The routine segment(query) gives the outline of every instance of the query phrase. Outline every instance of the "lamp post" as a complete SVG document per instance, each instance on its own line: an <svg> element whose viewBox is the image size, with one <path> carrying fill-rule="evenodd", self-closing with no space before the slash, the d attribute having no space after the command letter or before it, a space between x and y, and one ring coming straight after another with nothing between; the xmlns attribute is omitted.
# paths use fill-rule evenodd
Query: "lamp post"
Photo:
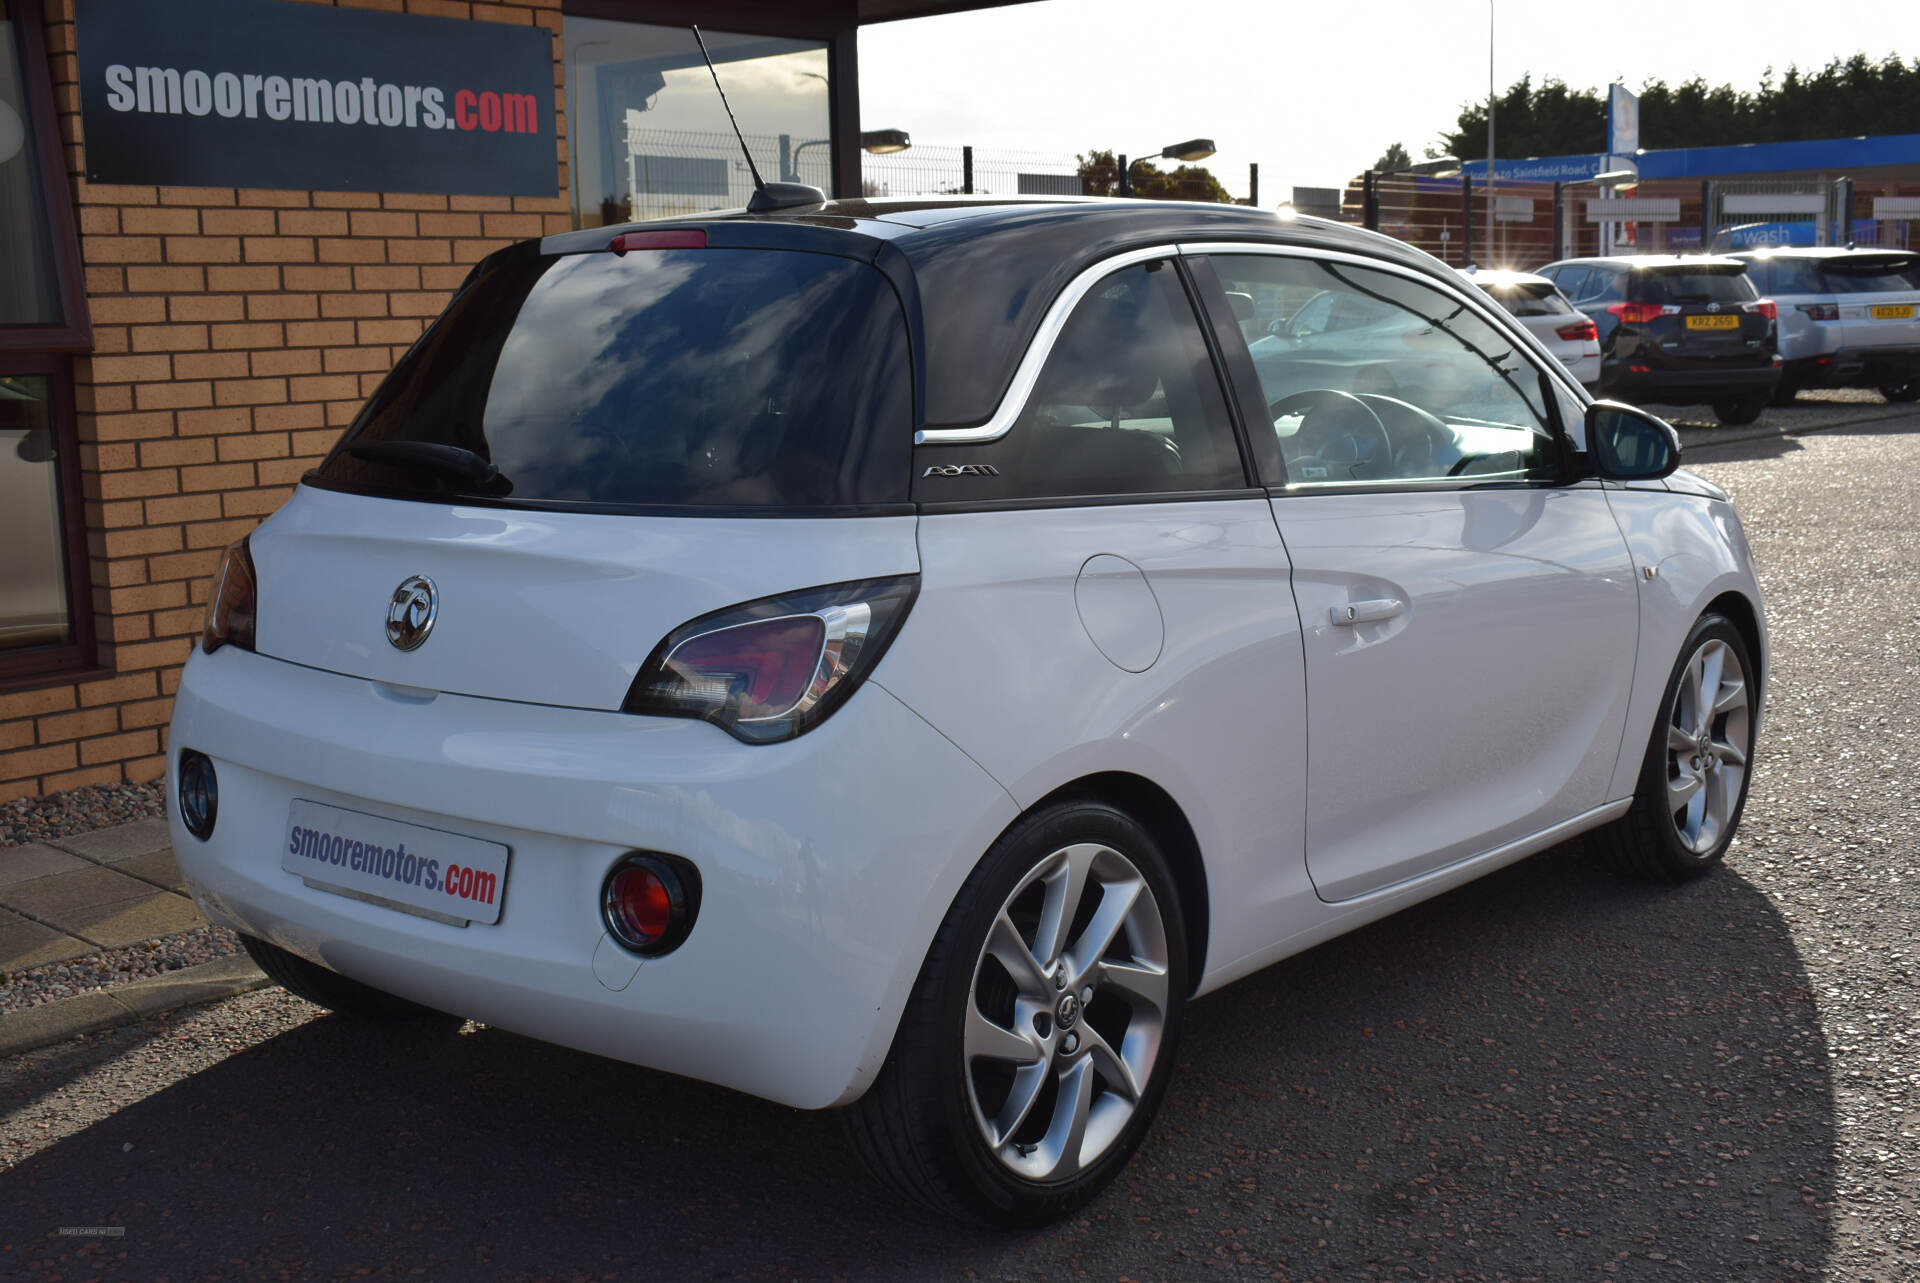
<svg viewBox="0 0 1920 1283"><path fill-rule="evenodd" d="M893 128L861 131L860 140L862 149L870 154L881 155L896 154L907 150L912 146L909 131ZM793 146L784 163L790 168L793 181L799 181L799 155L806 147L829 145L831 139L810 139ZM787 135L781 135L784 145Z"/></svg>
<svg viewBox="0 0 1920 1283"><path fill-rule="evenodd" d="M1193 162L1209 158L1217 152L1212 139L1198 138L1159 149L1158 158L1175 159L1185 162ZM1119 170L1118 195L1124 197L1132 195L1128 173L1130 166L1127 154L1121 154L1117 157Z"/></svg>
<svg viewBox="0 0 1920 1283"><path fill-rule="evenodd" d="M1495 211L1496 202L1495 187L1495 116L1496 96L1494 63L1495 11L1495 0L1489 0L1489 72L1487 170L1486 250L1491 260L1494 253Z"/></svg>

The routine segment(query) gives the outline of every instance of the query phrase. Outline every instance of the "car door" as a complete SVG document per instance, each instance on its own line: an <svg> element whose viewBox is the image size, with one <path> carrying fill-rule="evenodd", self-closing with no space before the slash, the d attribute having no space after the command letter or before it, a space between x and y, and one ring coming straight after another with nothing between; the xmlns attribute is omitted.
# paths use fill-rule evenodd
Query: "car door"
<svg viewBox="0 0 1920 1283"><path fill-rule="evenodd" d="M1254 444L1290 560L1304 638L1308 727L1307 861L1316 890L1330 902L1366 895L1567 823L1603 804L1621 740L1638 632L1634 569L1599 482L1575 479L1557 400L1580 403L1484 303L1392 267L1330 253L1212 251L1207 262L1226 290L1305 281L1389 304L1413 319L1386 390L1297 392L1283 375L1285 393L1268 404L1264 371L1232 363L1250 425L1264 404L1273 435Z"/></svg>
<svg viewBox="0 0 1920 1283"><path fill-rule="evenodd" d="M1207 892L1216 906L1208 953L1230 961L1272 942L1265 928L1278 901L1309 895L1298 823L1305 796L1305 716L1301 645L1285 554L1263 489L1252 481L1223 387L1173 246L1123 255L1089 271L1060 297L995 417L980 428L923 431L914 455L914 495L920 506L921 592L905 628L930 632L940 645L896 645L877 679L994 775L1023 808L1088 771L1128 773L1144 807L1161 788L1186 816L1207 859ZM1246 347L1226 300L1224 338Z"/></svg>

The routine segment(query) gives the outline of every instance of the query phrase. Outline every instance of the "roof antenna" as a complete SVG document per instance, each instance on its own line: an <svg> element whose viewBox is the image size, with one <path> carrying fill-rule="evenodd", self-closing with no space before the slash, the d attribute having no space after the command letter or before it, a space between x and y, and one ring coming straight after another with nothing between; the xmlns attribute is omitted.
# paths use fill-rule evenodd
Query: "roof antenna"
<svg viewBox="0 0 1920 1283"><path fill-rule="evenodd" d="M699 27L696 23L691 28L743 152L756 189L747 206L748 213L762 213L782 209L821 204L826 201L825 193L807 184L783 182L767 183L762 179L719 80Z"/></svg>

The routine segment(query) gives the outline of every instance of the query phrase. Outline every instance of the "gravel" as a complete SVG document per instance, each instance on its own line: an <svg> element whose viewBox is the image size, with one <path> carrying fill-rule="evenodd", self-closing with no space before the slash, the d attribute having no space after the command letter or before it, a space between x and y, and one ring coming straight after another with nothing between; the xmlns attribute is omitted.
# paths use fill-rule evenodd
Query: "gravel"
<svg viewBox="0 0 1920 1283"><path fill-rule="evenodd" d="M0 1015L89 992L109 988L237 954L242 950L237 934L225 928L207 924L179 934L155 938L132 945L11 973L0 973Z"/></svg>
<svg viewBox="0 0 1920 1283"><path fill-rule="evenodd" d="M61 839L146 818L164 816L164 782L157 780L86 786L58 793L17 799L0 805L0 848Z"/></svg>

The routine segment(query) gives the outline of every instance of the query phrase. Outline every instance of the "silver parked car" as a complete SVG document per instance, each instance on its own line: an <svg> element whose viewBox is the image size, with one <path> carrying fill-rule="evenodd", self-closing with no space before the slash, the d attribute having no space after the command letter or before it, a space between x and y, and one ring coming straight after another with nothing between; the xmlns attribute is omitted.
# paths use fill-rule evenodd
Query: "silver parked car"
<svg viewBox="0 0 1920 1283"><path fill-rule="evenodd" d="M1778 346L1784 369L1773 403L1791 404L1800 388L1875 386L1889 401L1920 401L1920 253L1835 247L1765 248L1730 255L1746 262L1755 285L1778 305Z"/></svg>

